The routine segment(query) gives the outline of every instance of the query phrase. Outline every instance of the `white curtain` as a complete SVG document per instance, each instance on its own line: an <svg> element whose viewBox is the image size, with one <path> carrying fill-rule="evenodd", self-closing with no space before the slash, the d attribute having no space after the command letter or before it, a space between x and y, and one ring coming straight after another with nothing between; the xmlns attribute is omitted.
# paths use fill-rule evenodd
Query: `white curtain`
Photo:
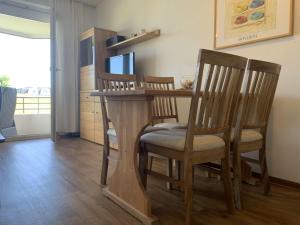
<svg viewBox="0 0 300 225"><path fill-rule="evenodd" d="M94 26L95 20L95 10L96 9L73 0L54 0L53 8L55 27L55 37L54 35L55 49L56 53L54 57L56 61L56 68L54 88L55 92L55 98L54 102L55 112L55 133L73 133L79 131L79 34Z"/></svg>

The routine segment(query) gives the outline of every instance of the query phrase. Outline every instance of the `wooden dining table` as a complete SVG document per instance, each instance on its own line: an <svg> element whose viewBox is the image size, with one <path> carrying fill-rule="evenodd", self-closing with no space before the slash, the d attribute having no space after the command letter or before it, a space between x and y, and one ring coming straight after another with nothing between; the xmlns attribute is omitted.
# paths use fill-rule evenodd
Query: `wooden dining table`
<svg viewBox="0 0 300 225"><path fill-rule="evenodd" d="M142 132L147 126L151 124L152 118L152 102L155 96L186 97L192 97L192 90L187 90L183 89L177 90L163 90L135 89L137 90L118 91L92 92L91 96L105 96L107 101L108 113L110 120L111 120L116 131L119 148L119 154L116 166L110 177L108 177L107 186L103 188L104 195L113 201L142 222L147 225L158 224L159 222L158 218L153 215L151 211L151 202L141 181L141 178L139 172L137 155L139 147L139 140Z"/></svg>

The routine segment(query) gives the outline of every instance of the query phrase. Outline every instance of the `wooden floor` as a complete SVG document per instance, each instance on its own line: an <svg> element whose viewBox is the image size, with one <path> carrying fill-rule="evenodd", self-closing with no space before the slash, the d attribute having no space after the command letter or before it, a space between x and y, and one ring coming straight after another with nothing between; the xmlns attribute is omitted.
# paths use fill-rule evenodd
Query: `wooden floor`
<svg viewBox="0 0 300 225"><path fill-rule="evenodd" d="M57 144L52 143L48 138L43 140L25 141L0 144L0 225L119 225L123 224L132 225L140 224L137 220L128 214L112 202L103 196L99 183L101 150L100 146L78 139L68 139L62 140ZM222 184L217 179L198 178L195 185L194 206L194 224L224 225L231 224L241 225L268 224L276 225L281 224L291 225L300 224L300 191L284 187L272 185L272 196L266 197L260 194L256 187L245 185L245 210L234 215L228 215L225 210ZM183 223L183 194L176 191L166 191L165 184L150 177L148 192L152 200L153 211L161 220L161 224L168 225L178 225ZM163 162L156 162L155 169L162 169Z"/></svg>

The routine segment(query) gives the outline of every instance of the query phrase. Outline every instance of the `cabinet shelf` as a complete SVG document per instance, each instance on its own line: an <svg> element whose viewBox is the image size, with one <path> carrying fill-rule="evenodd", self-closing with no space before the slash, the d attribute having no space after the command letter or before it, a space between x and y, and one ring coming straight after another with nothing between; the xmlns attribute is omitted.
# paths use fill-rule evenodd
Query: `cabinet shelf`
<svg viewBox="0 0 300 225"><path fill-rule="evenodd" d="M160 30L158 29L153 31L144 33L134 37L127 39L124 41L118 43L111 46L107 47L108 50L115 50L127 47L141 42L146 41L150 39L152 39L156 37L160 36Z"/></svg>

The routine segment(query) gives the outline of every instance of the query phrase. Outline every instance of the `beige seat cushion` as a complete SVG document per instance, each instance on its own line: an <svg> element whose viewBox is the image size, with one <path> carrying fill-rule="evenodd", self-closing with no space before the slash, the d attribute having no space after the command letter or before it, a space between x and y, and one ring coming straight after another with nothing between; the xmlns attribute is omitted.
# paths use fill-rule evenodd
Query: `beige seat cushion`
<svg viewBox="0 0 300 225"><path fill-rule="evenodd" d="M141 137L141 141L146 143L155 145L180 151L184 151L185 140L186 136L186 131L184 130L160 130L162 131L158 131L145 134ZM196 151L203 151L216 148L224 147L225 143L222 138L219 137L214 135L197 135L199 136L195 136L193 150Z"/></svg>
<svg viewBox="0 0 300 225"><path fill-rule="evenodd" d="M116 132L114 128L110 128L109 130L108 128L107 135L108 133L110 143L115 144L117 144L117 137ZM148 128L147 126L143 133L147 133L155 131L164 130L168 129L167 128L159 127L148 126Z"/></svg>
<svg viewBox="0 0 300 225"><path fill-rule="evenodd" d="M167 129L177 129L186 128L187 125L182 123L157 123L159 124L155 124L154 127L166 128Z"/></svg>
<svg viewBox="0 0 300 225"><path fill-rule="evenodd" d="M248 142L257 141L263 139L263 137L261 133L257 130L253 129L244 129L242 132L241 138L241 142ZM234 131L232 131L231 134L231 140L233 143L234 139Z"/></svg>

